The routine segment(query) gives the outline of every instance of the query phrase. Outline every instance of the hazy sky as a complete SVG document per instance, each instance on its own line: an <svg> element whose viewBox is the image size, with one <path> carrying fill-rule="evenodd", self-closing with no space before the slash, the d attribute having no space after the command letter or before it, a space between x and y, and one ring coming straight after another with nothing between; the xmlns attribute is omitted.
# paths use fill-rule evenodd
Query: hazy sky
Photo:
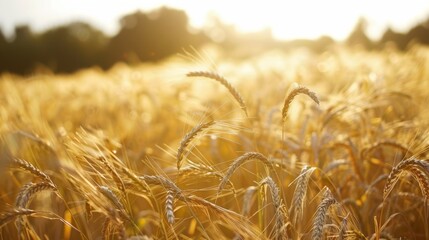
<svg viewBox="0 0 429 240"><path fill-rule="evenodd" d="M234 24L242 31L253 31L268 27L272 28L274 36L284 39L303 38L316 38L324 34L330 35L339 41L347 37L359 17L363 15L369 22L369 35L374 38L378 38L387 26L391 26L394 30L404 31L414 24L427 20L429 16L429 0L386 1L368 0L351 1L341 0L324 0L276 1L272 0L256 1L248 1L218 0L214 1L194 0L106 0L100 1L86 0L0 0L0 26L4 33L10 36L16 24L29 24L34 31L41 31L53 26L77 20L82 20L88 22L107 33L112 34L116 33L119 27L118 20L122 15L138 10L148 11L164 4L187 11L191 24L196 27L202 27L207 21L207 14L217 14L224 22Z"/></svg>

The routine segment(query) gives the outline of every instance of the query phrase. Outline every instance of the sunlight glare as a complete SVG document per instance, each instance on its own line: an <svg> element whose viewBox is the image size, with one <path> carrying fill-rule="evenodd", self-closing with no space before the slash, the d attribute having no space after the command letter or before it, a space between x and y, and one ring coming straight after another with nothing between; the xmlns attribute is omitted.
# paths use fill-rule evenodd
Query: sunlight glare
<svg viewBox="0 0 429 240"><path fill-rule="evenodd" d="M324 1L303 0L299 1L276 1L272 0L245 2L220 0L210 4L200 1L189 1L185 2L169 1L167 3L186 10L190 17L190 21L193 26L202 27L207 21L207 14L217 15L224 23L235 25L237 30L241 32L258 31L270 28L274 37L281 39L310 38L314 39L324 35L328 35L338 40L343 40L350 34L359 19L363 17L369 20L370 24L368 29L370 37L376 38L380 36L387 25L399 26L399 30L404 30L402 26L407 24L414 24L425 19L429 13L429 4L418 0L407 2L401 1L392 3L387 1L379 1L375 2L367 0L355 1L328 0Z"/></svg>

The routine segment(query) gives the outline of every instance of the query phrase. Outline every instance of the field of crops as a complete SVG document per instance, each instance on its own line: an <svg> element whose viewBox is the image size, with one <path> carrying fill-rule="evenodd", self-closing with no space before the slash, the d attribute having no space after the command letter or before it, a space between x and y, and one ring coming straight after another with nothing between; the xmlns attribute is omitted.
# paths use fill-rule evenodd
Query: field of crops
<svg viewBox="0 0 429 240"><path fill-rule="evenodd" d="M221 52L208 50L169 59L162 62L131 67L119 64L108 71L89 69L70 75L37 74L26 78L3 73L0 77L0 228L0 239L144 239L429 239L429 163L428 159L429 89L429 48L416 46L405 53L391 49L375 52L338 47L319 55L302 50L287 52L273 51L241 60L225 57Z"/></svg>

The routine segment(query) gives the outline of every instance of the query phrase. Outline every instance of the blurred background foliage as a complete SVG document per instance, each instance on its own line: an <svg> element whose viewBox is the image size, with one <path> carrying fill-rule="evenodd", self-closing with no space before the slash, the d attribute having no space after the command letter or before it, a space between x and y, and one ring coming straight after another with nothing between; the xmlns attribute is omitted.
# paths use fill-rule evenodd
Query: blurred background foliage
<svg viewBox="0 0 429 240"><path fill-rule="evenodd" d="M16 26L14 37L9 39L0 31L0 72L10 72L18 74L28 74L38 71L61 73L70 73L83 68L98 66L104 69L109 68L118 62L135 63L160 60L173 54L182 53L184 48L192 47L197 48L205 44L213 43L221 46L225 51L242 57L253 54L257 51L263 51L274 48L286 51L300 47L306 48L314 52L322 52L327 50L335 43L333 39L327 36L312 40L279 41L273 38L269 29L259 32L247 34L240 34L231 26L224 24L219 19L214 19L213 24L205 29L190 29L188 22L188 17L184 11L163 7L150 12L137 11L121 18L119 32L113 36L107 36L103 32L84 22L74 22L53 28L40 33L34 33L28 25ZM366 36L366 21L361 19L344 43L348 45L358 46L371 50L380 50L387 46L396 48L400 50L406 50L414 43L429 44L429 20L412 27L407 33L398 33L388 28L379 41L373 41Z"/></svg>

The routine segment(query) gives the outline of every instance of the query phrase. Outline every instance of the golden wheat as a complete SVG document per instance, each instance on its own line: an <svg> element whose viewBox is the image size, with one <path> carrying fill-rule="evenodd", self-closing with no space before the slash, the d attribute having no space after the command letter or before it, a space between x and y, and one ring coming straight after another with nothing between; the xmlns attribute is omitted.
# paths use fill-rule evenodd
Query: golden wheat
<svg viewBox="0 0 429 240"><path fill-rule="evenodd" d="M306 198L308 185L311 175L315 170L316 168L314 167L304 166L301 171L300 175L298 176L298 180L296 186L293 196L291 205L289 211L289 215L290 215L293 226L298 227L303 215L305 198Z"/></svg>
<svg viewBox="0 0 429 240"><path fill-rule="evenodd" d="M288 113L288 112L290 105L296 96L300 94L304 94L310 97L314 102L318 104L320 103L318 98L314 92L303 86L299 86L295 88L287 95L287 96L284 101L284 104L282 110L282 119L285 120Z"/></svg>
<svg viewBox="0 0 429 240"><path fill-rule="evenodd" d="M167 220L169 224L174 224L175 219L174 214L174 205L173 207L174 201L174 195L172 191L168 190L166 195L166 199L165 206Z"/></svg>
<svg viewBox="0 0 429 240"><path fill-rule="evenodd" d="M260 161L271 169L273 169L271 162L265 156L260 153L256 152L248 152L239 157L231 164L221 182L219 185L218 190L217 192L220 193L221 192L228 181L237 168L238 168L244 163L249 160L255 159Z"/></svg>
<svg viewBox="0 0 429 240"><path fill-rule="evenodd" d="M213 125L216 122L212 121L211 122L203 123L199 124L192 129L191 131L186 134L182 140L181 139L180 145L177 151L177 158L176 156L177 164L177 168L179 171L182 164L182 163L184 152L185 152L187 147L190 143L199 133Z"/></svg>
<svg viewBox="0 0 429 240"><path fill-rule="evenodd" d="M285 215L284 210L283 212L282 200L280 196L280 191L276 184L274 182L271 177L267 176L269 177L264 178L260 183L260 185L266 185L269 187L271 195L273 200L275 212L275 228L276 226L275 235L275 239L286 239L287 235L284 227L285 225L284 221Z"/></svg>
<svg viewBox="0 0 429 240"><path fill-rule="evenodd" d="M198 101L199 90L214 83L180 81L172 88L170 79L165 79L165 71L178 66L189 69L189 63L165 62L132 67L118 65L106 72L87 70L71 75L54 75L22 77L5 74L0 76L0 153L6 161L0 161L2 183L0 187L0 236L5 239L129 239L268 239L276 238L310 239L429 239L427 208L429 193L428 134L425 89L429 89L428 77L429 47L414 47L407 52L400 52L389 48L379 52L367 52L342 47L319 55L311 53L282 53L247 59L226 61L222 68L236 70L240 79L253 79L247 83L239 82L240 92L225 78L214 72L191 72L186 76L212 79L228 91L232 101L227 102L215 92L205 91L208 101ZM307 95L315 104L289 119L293 103L300 94ZM188 115L208 120L195 125L183 136L180 125ZM209 143L190 148L209 130L211 135ZM296 81L303 85L284 93L285 81ZM235 113L243 114L236 104L246 113L253 113L251 121L237 119ZM257 161L235 177L231 176L253 158ZM52 197L31 201L43 192ZM296 67L284 72L285 64ZM223 112L218 114L215 106L222 106ZM313 189L321 189L319 199ZM251 97L245 102L241 93ZM335 204L337 199L342 201L339 208ZM323 100L324 108L316 107Z"/></svg>
<svg viewBox="0 0 429 240"><path fill-rule="evenodd" d="M315 216L313 221L312 234L312 239L315 240L319 240L323 239L323 228L325 224L326 218L327 213L331 205L336 203L336 201L333 197L331 191L327 188L325 187L324 189L322 202L319 205L316 211Z"/></svg>
<svg viewBox="0 0 429 240"><path fill-rule="evenodd" d="M198 71L194 71L196 72L190 72L186 75L189 77L205 77L216 81L220 83L228 89L228 90L238 103L243 111L248 117L247 108L243 99L237 90L223 77L216 73L210 72Z"/></svg>
<svg viewBox="0 0 429 240"><path fill-rule="evenodd" d="M13 162L20 167L20 168L29 172L35 176L40 178L44 181L49 183L53 183L52 182L49 176L29 162L19 158L13 158Z"/></svg>
<svg viewBox="0 0 429 240"><path fill-rule="evenodd" d="M429 193L429 189L425 188L429 186L427 184L429 177L429 162L423 160L417 159L412 157L406 160L401 161L398 165L393 168L389 175L384 187L383 194L383 199L386 199L396 184L401 174L406 171L414 175L419 182L420 187L423 194Z"/></svg>

